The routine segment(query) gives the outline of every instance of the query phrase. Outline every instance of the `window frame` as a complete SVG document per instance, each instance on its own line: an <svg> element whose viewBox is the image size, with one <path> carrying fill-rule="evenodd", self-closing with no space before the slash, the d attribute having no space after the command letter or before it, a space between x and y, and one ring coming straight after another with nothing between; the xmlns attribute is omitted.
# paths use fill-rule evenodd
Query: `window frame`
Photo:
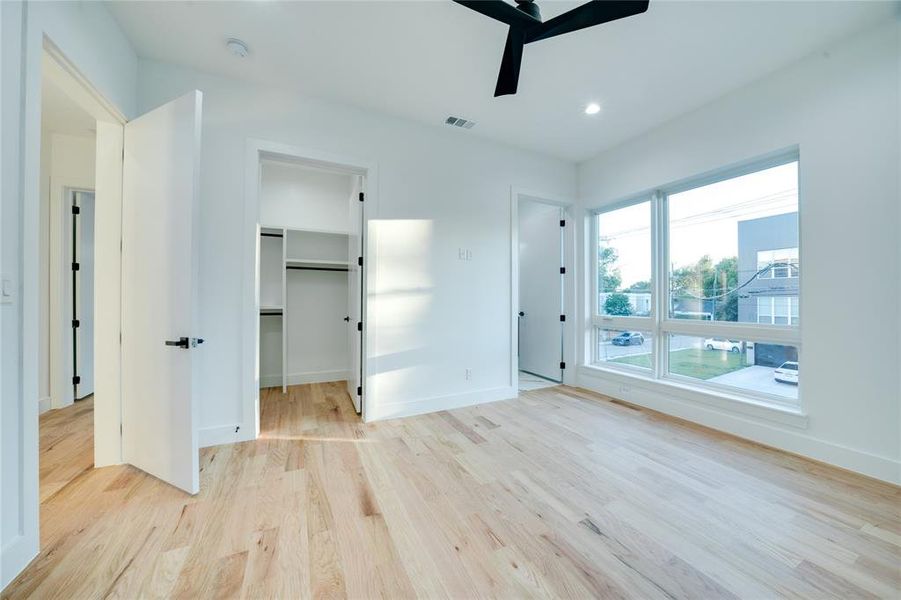
<svg viewBox="0 0 901 600"><path fill-rule="evenodd" d="M801 307L800 288L796 297L798 316L792 317L792 303L789 299L789 320L785 325L707 320L679 319L670 317L671 297L669 263L670 234L669 229L669 197L682 192L791 163L798 164L798 215L802 209L800 151L796 148L673 183L589 211L591 305L588 310L590 330L589 335L591 352L586 361L591 368L641 375L660 382L692 387L701 392L718 394L725 398L767 404L794 411L802 411L802 385L798 386L797 400L769 393L719 384L670 373L669 356L670 335L682 335L706 338L719 337L747 342L783 345L796 348L799 364L802 360L800 320ZM603 214L645 202L650 202L651 223L651 309L648 317L600 315L598 271L598 220ZM598 360L598 333L600 329L652 332L653 338L651 361L652 369ZM799 217L797 264L801 263L802 246Z"/></svg>

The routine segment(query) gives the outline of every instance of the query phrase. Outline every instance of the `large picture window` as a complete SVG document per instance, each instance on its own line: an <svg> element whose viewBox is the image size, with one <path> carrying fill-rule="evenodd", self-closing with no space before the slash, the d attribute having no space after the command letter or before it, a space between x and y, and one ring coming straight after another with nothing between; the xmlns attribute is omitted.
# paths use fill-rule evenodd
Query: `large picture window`
<svg viewBox="0 0 901 600"><path fill-rule="evenodd" d="M638 370L659 379L690 383L716 391L791 404L798 402L799 309L801 268L799 235L798 158L796 154L769 159L658 190L650 196L595 214L596 253L595 316L592 329L595 364L606 368Z"/></svg>

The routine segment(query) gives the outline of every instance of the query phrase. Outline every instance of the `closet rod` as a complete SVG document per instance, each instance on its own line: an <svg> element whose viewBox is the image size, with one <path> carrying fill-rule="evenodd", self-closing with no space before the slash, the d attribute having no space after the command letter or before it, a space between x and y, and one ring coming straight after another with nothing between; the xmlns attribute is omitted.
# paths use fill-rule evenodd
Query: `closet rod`
<svg viewBox="0 0 901 600"><path fill-rule="evenodd" d="M297 266L288 265L285 269L294 270L300 270L323 271L329 271L346 272L350 270L346 268L317 267Z"/></svg>
<svg viewBox="0 0 901 600"><path fill-rule="evenodd" d="M259 234L263 237L271 237L282 238L284 234L272 233L262 232Z"/></svg>

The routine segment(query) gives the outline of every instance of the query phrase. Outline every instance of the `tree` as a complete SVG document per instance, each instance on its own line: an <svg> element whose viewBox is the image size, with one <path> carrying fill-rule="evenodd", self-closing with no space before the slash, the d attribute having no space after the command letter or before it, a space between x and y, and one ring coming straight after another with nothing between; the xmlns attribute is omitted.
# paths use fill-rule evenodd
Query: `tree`
<svg viewBox="0 0 901 600"><path fill-rule="evenodd" d="M618 253L613 247L599 247L598 254L598 283L600 292L613 292L618 290L622 281L619 269L612 266L618 259Z"/></svg>
<svg viewBox="0 0 901 600"><path fill-rule="evenodd" d="M712 312L715 319L722 321L738 321L738 293L735 289L738 285L737 257L727 257L714 264L710 256L706 255L700 258L695 265L673 269L671 276L671 289L674 302L688 306L690 310Z"/></svg>
<svg viewBox="0 0 901 600"><path fill-rule="evenodd" d="M623 291L628 292L635 293L650 292L651 290L650 281L639 281L634 283Z"/></svg>
<svg viewBox="0 0 901 600"><path fill-rule="evenodd" d="M612 293L607 296L604 305L604 311L606 315L629 316L633 314L633 313L631 304L627 295L622 293Z"/></svg>

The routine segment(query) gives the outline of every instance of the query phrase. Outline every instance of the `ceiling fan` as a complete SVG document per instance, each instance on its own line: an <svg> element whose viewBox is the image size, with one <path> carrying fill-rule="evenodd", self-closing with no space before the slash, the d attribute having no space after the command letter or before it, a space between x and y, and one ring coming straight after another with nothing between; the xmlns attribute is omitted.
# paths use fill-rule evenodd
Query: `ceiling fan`
<svg viewBox="0 0 901 600"><path fill-rule="evenodd" d="M509 25L503 56L494 95L495 97L516 94L523 49L525 44L545 39L627 17L643 13L648 9L649 0L593 0L542 23L539 7L533 0L516 0L516 7L503 0L453 0L475 11Z"/></svg>

